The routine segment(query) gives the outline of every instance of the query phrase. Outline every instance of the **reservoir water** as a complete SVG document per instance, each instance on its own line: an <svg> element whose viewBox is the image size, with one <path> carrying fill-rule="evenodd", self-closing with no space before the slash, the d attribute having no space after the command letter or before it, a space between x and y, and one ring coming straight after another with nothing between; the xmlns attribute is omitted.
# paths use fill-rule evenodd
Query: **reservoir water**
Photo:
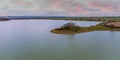
<svg viewBox="0 0 120 60"><path fill-rule="evenodd" d="M59 27L64 24L72 21L55 20L12 20L10 21L0 22L0 60L119 60L120 58L120 32L114 31L96 31L84 33L74 34L54 34L50 32L50 30L55 28ZM85 26L85 27L98 24L100 22L77 21L73 21L74 22L78 25L81 26Z"/></svg>

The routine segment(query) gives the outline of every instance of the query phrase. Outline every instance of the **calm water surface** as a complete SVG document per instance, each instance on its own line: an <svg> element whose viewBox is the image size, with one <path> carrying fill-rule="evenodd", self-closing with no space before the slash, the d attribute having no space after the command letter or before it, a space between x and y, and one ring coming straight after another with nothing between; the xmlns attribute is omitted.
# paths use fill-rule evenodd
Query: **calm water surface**
<svg viewBox="0 0 120 60"><path fill-rule="evenodd" d="M120 32L110 31L97 31L85 33L77 34L73 34L69 35L65 34L66 35L60 34L54 34L50 32L50 30L58 27L64 24L65 23L69 22L69 21L45 20L11 20L13 21L0 22L0 60L120 60ZM74 22L81 26L90 26L96 24L100 22L87 22L81 21L83 22L77 21L72 21Z"/></svg>

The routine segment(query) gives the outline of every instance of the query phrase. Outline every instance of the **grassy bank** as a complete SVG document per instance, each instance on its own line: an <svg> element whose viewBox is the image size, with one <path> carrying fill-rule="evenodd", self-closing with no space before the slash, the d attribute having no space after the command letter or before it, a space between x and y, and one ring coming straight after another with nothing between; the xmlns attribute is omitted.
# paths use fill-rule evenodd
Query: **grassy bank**
<svg viewBox="0 0 120 60"><path fill-rule="evenodd" d="M59 30L55 29L51 30L52 33L59 34L71 34L82 33L96 31L120 31L120 28L113 28L105 26L101 24L99 24L94 26L88 27L80 27L78 31L68 30Z"/></svg>
<svg viewBox="0 0 120 60"><path fill-rule="evenodd" d="M69 20L82 21L120 21L120 17L53 17L49 18L43 18L46 19L59 20Z"/></svg>

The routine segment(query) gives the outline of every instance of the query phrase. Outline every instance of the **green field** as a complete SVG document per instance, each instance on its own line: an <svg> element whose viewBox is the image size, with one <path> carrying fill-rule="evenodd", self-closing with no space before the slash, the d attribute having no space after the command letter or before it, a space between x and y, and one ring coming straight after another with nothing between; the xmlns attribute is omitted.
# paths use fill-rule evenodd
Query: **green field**
<svg viewBox="0 0 120 60"><path fill-rule="evenodd" d="M51 17L49 18L44 18L42 19L46 19L59 20L69 20L82 21L120 21L120 17Z"/></svg>

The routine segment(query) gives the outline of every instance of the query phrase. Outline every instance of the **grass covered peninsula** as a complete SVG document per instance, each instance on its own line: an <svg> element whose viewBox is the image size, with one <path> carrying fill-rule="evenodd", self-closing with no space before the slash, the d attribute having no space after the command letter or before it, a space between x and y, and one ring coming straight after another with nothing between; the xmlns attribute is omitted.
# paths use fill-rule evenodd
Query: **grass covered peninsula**
<svg viewBox="0 0 120 60"><path fill-rule="evenodd" d="M68 23L64 25L59 28L58 28L51 30L52 33L59 34L71 34L82 33L96 31L120 31L120 28L119 27L115 27L112 23L115 23L116 25L117 22L105 22L107 23L103 22L105 23L101 23L94 26L86 27L81 27L76 25L72 23ZM109 25L107 25L108 23L109 23ZM110 23L112 24L110 26Z"/></svg>

